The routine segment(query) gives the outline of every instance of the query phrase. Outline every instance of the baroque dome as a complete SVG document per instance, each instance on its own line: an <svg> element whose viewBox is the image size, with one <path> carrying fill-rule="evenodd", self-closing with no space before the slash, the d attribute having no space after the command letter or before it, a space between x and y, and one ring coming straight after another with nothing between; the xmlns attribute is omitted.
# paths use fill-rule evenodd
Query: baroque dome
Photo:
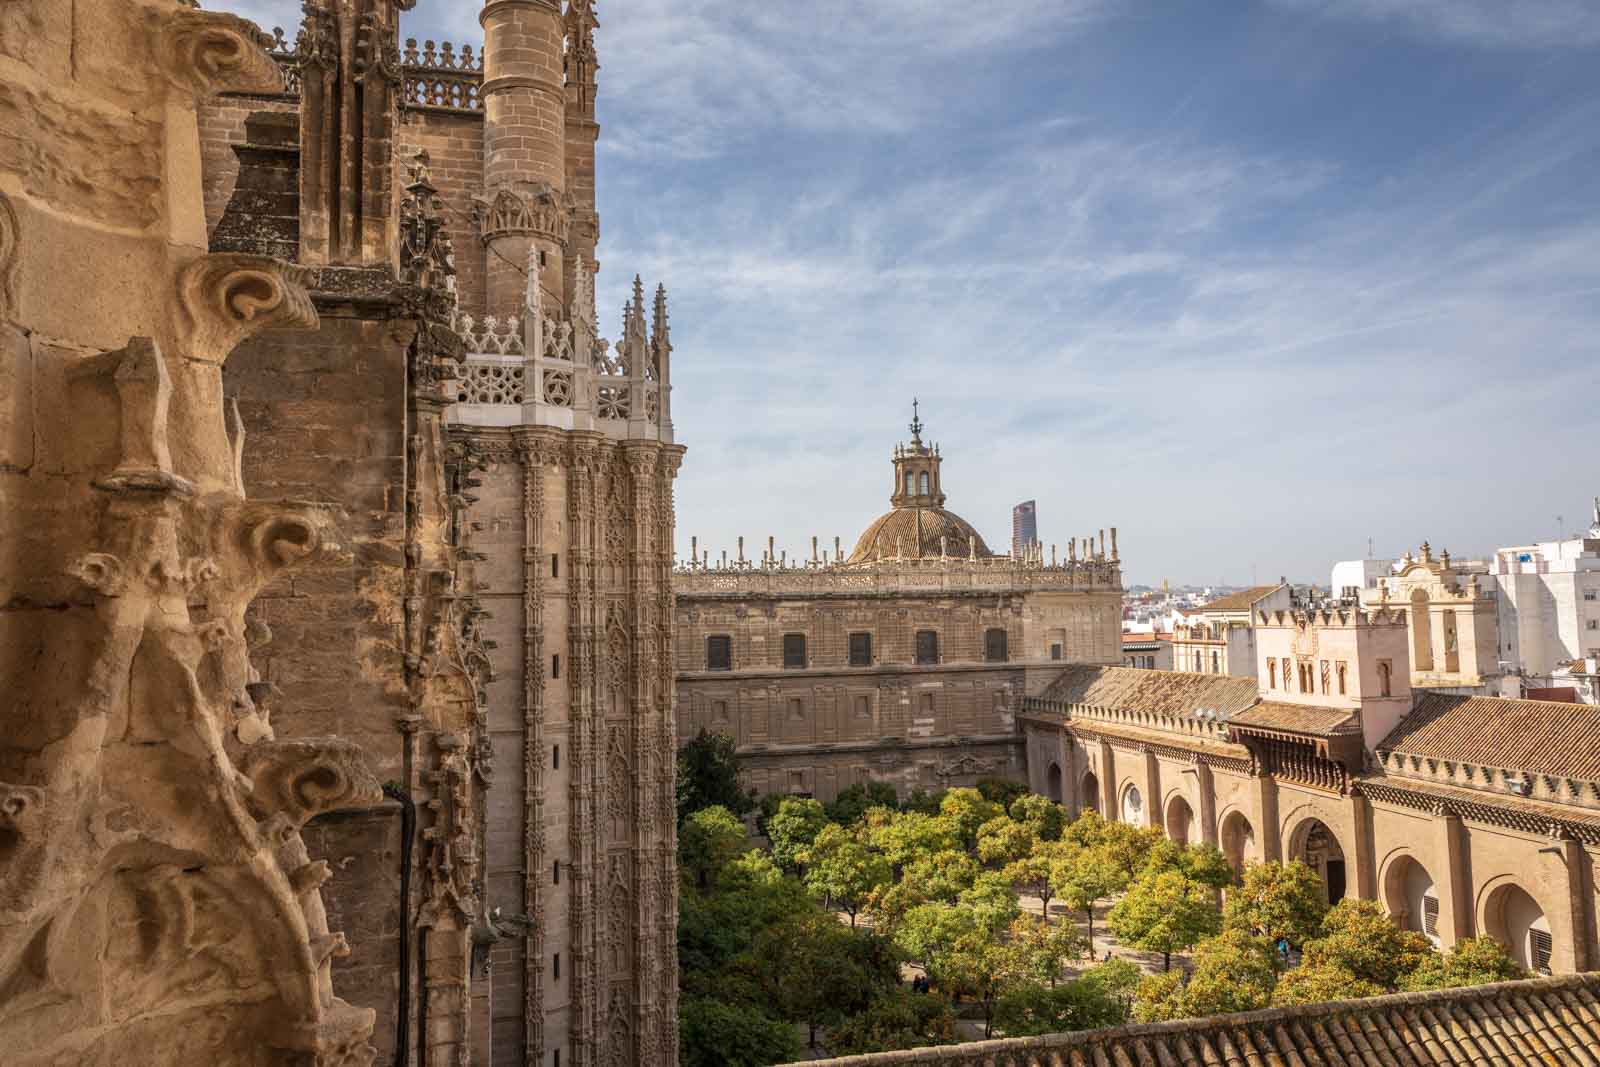
<svg viewBox="0 0 1600 1067"><path fill-rule="evenodd" d="M940 558L942 538L948 556L966 558L974 545L978 558L986 558L993 555L982 538L968 522L952 512L939 507L896 507L876 519L862 533L846 563L853 565L902 558L907 559Z"/></svg>

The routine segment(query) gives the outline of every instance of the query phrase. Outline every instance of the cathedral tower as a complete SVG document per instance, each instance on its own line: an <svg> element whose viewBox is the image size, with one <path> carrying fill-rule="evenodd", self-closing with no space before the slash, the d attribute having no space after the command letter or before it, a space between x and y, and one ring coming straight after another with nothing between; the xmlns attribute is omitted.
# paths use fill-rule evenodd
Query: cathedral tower
<svg viewBox="0 0 1600 1067"><path fill-rule="evenodd" d="M479 17L484 30L484 190L481 232L487 255L487 313L500 316L519 314L524 300L524 265L537 262L540 285L553 303L564 308L568 301L564 262L572 212L567 194L565 52L566 27L559 0L488 0Z"/></svg>
<svg viewBox="0 0 1600 1067"><path fill-rule="evenodd" d="M487 0L480 17L484 28L484 187L480 223L487 259L486 311L498 323L480 334L466 323L467 354L451 437L476 472L460 486L466 524L482 531L471 584L484 597L493 675L486 712L497 765L487 819L486 903L502 917L484 924L495 940L491 1020L494 1049L520 1045L527 1064L670 1066L676 1059L675 743L671 654L673 526L672 483L683 451L673 444L670 404L671 346L665 290L650 295L636 277L614 343L601 338L595 303L595 14L592 0Z"/></svg>

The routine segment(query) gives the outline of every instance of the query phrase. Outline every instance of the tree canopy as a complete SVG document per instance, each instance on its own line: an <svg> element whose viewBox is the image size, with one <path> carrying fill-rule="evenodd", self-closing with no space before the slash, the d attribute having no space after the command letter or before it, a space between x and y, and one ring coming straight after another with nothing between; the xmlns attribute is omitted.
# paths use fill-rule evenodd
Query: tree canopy
<svg viewBox="0 0 1600 1067"><path fill-rule="evenodd" d="M1317 873L1299 861L1285 863L1274 862L1246 865L1240 886L1227 895L1224 919L1228 927L1256 933L1275 943L1281 937L1297 947L1320 934L1322 920L1328 909L1324 887Z"/></svg>
<svg viewBox="0 0 1600 1067"><path fill-rule="evenodd" d="M813 799L792 797L783 799L774 814L766 820L766 833L770 841L773 859L784 870L794 870L799 862L799 854L809 847L817 835L829 823L822 804Z"/></svg>
<svg viewBox="0 0 1600 1067"><path fill-rule="evenodd" d="M1214 901L1212 890L1177 870L1158 870L1144 874L1129 885L1127 892L1108 916L1110 926L1123 943L1163 955L1164 970L1170 970L1172 954L1191 948L1204 938L1217 933L1221 927L1221 917Z"/></svg>
<svg viewBox="0 0 1600 1067"><path fill-rule="evenodd" d="M735 739L731 735L719 733L714 734L702 729L694 738L678 750L676 783L677 815L680 826L691 813L707 807L720 806L741 817L756 807L756 801L739 788Z"/></svg>

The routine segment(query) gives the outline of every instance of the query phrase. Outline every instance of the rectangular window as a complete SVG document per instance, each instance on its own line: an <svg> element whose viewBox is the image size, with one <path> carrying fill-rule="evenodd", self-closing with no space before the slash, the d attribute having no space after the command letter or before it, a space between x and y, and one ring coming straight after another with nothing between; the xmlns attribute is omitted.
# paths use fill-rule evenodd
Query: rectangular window
<svg viewBox="0 0 1600 1067"><path fill-rule="evenodd" d="M783 668L788 669L803 669L807 666L806 643L806 638L804 634L784 634L783 639Z"/></svg>
<svg viewBox="0 0 1600 1067"><path fill-rule="evenodd" d="M553 977L560 980L561 974L561 960L560 953L558 952L553 955Z"/></svg>
<svg viewBox="0 0 1600 1067"><path fill-rule="evenodd" d="M552 554L551 559L551 577L554 579L560 577L560 559L559 554Z"/></svg>
<svg viewBox="0 0 1600 1067"><path fill-rule="evenodd" d="M789 701L789 717L796 720L803 719L804 715L803 704L800 698L791 698Z"/></svg>
<svg viewBox="0 0 1600 1067"><path fill-rule="evenodd" d="M1268 657L1266 661L1269 684L1269 688L1273 689L1277 689L1276 670L1277 661L1275 657Z"/></svg>
<svg viewBox="0 0 1600 1067"><path fill-rule="evenodd" d="M868 632L855 632L849 634L849 665L863 667L872 666L872 634Z"/></svg>
<svg viewBox="0 0 1600 1067"><path fill-rule="evenodd" d="M557 743L552 750L552 770L560 770L560 747Z"/></svg>
<svg viewBox="0 0 1600 1067"><path fill-rule="evenodd" d="M1547 975L1551 973L1550 963L1553 952L1553 940L1550 932L1537 930L1529 930L1529 953L1534 973Z"/></svg>
<svg viewBox="0 0 1600 1067"><path fill-rule="evenodd" d="M552 1067L560 1067L561 1061L561 1050L558 1048L553 1051Z"/></svg>
<svg viewBox="0 0 1600 1067"><path fill-rule="evenodd" d="M1050 645L1050 657L1052 661L1060 661L1063 657L1063 646L1059 643Z"/></svg>
<svg viewBox="0 0 1600 1067"><path fill-rule="evenodd" d="M560 885L561 868L560 861L556 860L553 864L553 884Z"/></svg>
<svg viewBox="0 0 1600 1067"><path fill-rule="evenodd" d="M707 670L720 671L732 670L731 636L725 635L713 635L707 637Z"/></svg>
<svg viewBox="0 0 1600 1067"><path fill-rule="evenodd" d="M985 659L989 662L1004 662L1008 661L1007 631L998 627L985 631Z"/></svg>
<svg viewBox="0 0 1600 1067"><path fill-rule="evenodd" d="M559 680L561 671L560 654L552 654L551 673L552 680Z"/></svg>
<svg viewBox="0 0 1600 1067"><path fill-rule="evenodd" d="M915 663L920 664L937 664L939 660L939 645L937 632L929 630L915 632Z"/></svg>
<svg viewBox="0 0 1600 1067"><path fill-rule="evenodd" d="M1437 929L1440 907L1438 899L1431 896L1424 896L1422 900L1423 912L1423 931L1430 936L1437 936Z"/></svg>
<svg viewBox="0 0 1600 1067"><path fill-rule="evenodd" d="M1591 631L1600 630L1600 620L1591 619L1587 621L1587 629Z"/></svg>
<svg viewBox="0 0 1600 1067"><path fill-rule="evenodd" d="M857 718L870 718L871 714L871 700L869 696L865 695L858 695L854 699L855 714Z"/></svg>
<svg viewBox="0 0 1600 1067"><path fill-rule="evenodd" d="M1586 601L1595 601L1597 598L1597 590L1585 590L1582 598Z"/></svg>
<svg viewBox="0 0 1600 1067"><path fill-rule="evenodd" d="M728 720L728 709L727 702L722 700L713 701L713 716L715 721L719 723L726 723Z"/></svg>

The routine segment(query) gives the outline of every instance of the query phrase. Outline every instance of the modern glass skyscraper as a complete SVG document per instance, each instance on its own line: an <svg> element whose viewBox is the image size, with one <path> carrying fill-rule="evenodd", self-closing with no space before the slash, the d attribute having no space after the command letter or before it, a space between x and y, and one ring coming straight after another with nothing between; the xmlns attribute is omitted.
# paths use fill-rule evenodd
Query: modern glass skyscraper
<svg viewBox="0 0 1600 1067"><path fill-rule="evenodd" d="M1028 547L1038 544L1036 509L1036 501L1030 500L1018 504L1013 509L1011 553L1014 558L1022 556Z"/></svg>

